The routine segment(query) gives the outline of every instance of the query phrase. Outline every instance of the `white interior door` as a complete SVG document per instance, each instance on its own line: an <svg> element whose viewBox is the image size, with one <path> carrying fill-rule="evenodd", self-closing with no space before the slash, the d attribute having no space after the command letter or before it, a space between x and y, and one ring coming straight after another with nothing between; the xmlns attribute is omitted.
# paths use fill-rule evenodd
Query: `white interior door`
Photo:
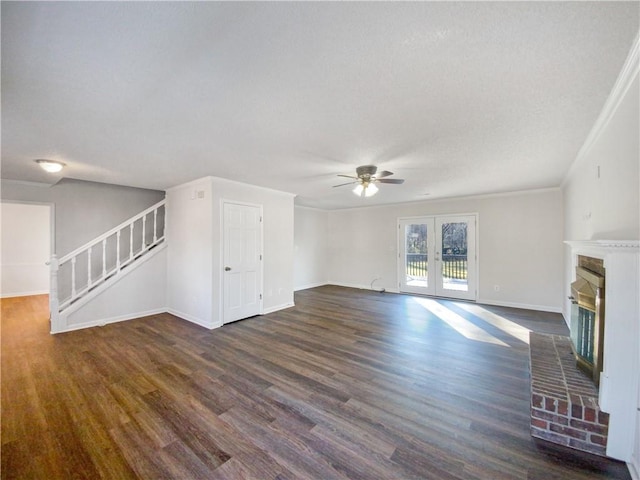
<svg viewBox="0 0 640 480"><path fill-rule="evenodd" d="M404 219L399 219L399 290L403 292L471 300L475 300L477 296L476 215L456 216L435 216Z"/></svg>
<svg viewBox="0 0 640 480"><path fill-rule="evenodd" d="M227 323L256 315L261 313L262 261L262 248L261 207L225 202L223 206L223 270L223 322Z"/></svg>

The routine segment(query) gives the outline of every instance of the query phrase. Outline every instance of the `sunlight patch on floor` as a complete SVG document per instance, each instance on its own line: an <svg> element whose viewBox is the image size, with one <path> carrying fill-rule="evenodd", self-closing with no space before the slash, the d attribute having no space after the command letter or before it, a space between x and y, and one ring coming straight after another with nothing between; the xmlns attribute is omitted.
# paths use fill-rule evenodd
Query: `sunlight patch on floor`
<svg viewBox="0 0 640 480"><path fill-rule="evenodd" d="M409 316L411 317L408 317L408 322L411 327L414 331L421 332L422 332L426 331L429 325L429 320L425 318L417 318L413 316Z"/></svg>
<svg viewBox="0 0 640 480"><path fill-rule="evenodd" d="M508 347L509 345L485 331L476 325L434 300L426 298L419 298L415 297L414 301L435 315L466 338L472 340Z"/></svg>
<svg viewBox="0 0 640 480"><path fill-rule="evenodd" d="M528 345L529 343L529 336L530 330L518 324L492 312L478 305L463 303L457 304L457 305L457 306L480 318L486 322Z"/></svg>

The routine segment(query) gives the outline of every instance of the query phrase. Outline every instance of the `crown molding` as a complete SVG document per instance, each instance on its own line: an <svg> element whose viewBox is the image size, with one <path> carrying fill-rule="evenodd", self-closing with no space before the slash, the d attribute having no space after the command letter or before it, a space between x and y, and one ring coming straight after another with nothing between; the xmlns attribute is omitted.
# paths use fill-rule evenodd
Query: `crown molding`
<svg viewBox="0 0 640 480"><path fill-rule="evenodd" d="M326 209L327 212L344 212L361 210L366 209L380 209L398 207L422 205L429 205L437 203L459 202L504 197L509 197L541 194L553 192L561 192L561 187L549 187L542 188L501 192L468 195L462 196L448 196L429 199L390 203L343 208Z"/></svg>
<svg viewBox="0 0 640 480"><path fill-rule="evenodd" d="M570 166L561 184L563 188L571 175L591 150L593 146L608 125L635 79L637 78L640 71L640 33L638 31L626 60L610 94L605 103L599 116L578 153L575 159Z"/></svg>
<svg viewBox="0 0 640 480"><path fill-rule="evenodd" d="M243 187L248 187L266 192L273 194L277 194L288 197L295 198L297 194L262 186L256 185L234 180L224 178L220 177L210 176L209 177L213 182L224 183L235 185Z"/></svg>

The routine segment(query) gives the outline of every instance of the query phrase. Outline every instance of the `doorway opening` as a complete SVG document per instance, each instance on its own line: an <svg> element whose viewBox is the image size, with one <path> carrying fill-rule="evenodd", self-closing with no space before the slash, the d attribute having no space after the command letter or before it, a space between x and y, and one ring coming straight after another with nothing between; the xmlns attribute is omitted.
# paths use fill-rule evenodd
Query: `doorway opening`
<svg viewBox="0 0 640 480"><path fill-rule="evenodd" d="M0 298L49 294L50 288L50 277L48 263L54 250L53 239L53 224L52 205L47 204L0 202L0 237L2 238L0 259L1 273Z"/></svg>

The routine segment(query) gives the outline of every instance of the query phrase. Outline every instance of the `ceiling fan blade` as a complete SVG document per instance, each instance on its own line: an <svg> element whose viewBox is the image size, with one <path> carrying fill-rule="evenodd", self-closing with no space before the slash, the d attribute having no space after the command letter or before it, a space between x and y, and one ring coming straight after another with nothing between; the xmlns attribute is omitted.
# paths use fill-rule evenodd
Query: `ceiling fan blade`
<svg viewBox="0 0 640 480"><path fill-rule="evenodd" d="M358 179L358 177L349 175L338 174L337 176L342 177L357 179Z"/></svg>
<svg viewBox="0 0 640 480"><path fill-rule="evenodd" d="M379 183L396 184L400 184L404 183L404 179L378 179L377 182Z"/></svg>
<svg viewBox="0 0 640 480"><path fill-rule="evenodd" d="M333 188L338 187L339 187L352 184L359 183L356 181L352 181L354 182L349 182L337 185L334 185Z"/></svg>
<svg viewBox="0 0 640 480"><path fill-rule="evenodd" d="M381 178L393 175L393 172L387 171L386 170L381 172L377 174L376 173L376 178L380 179Z"/></svg>

